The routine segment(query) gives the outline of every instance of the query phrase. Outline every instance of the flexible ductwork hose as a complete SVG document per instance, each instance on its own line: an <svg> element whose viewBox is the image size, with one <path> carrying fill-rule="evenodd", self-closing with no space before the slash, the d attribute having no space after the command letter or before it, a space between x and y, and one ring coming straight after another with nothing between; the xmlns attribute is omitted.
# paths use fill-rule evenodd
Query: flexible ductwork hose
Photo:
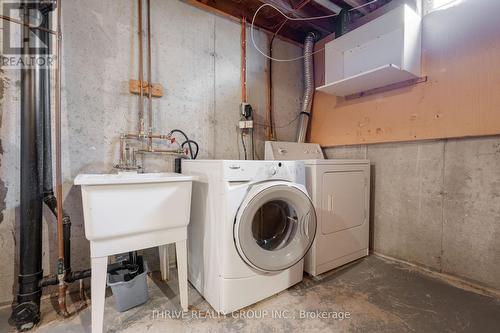
<svg viewBox="0 0 500 333"><path fill-rule="evenodd" d="M304 90L301 111L299 117L299 123L297 137L297 142L301 143L305 142L309 120L314 92L314 69L313 54L316 37L315 33L309 32L306 37L304 43L304 56L303 60L304 70Z"/></svg>

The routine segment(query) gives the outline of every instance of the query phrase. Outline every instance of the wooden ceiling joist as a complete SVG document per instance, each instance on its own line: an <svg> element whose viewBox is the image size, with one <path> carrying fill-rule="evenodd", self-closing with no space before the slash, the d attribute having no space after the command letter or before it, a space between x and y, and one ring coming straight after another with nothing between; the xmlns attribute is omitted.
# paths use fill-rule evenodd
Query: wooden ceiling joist
<svg viewBox="0 0 500 333"><path fill-rule="evenodd" d="M239 20L244 16L250 22L258 8L264 4L269 4L277 8L287 16L297 18L306 18L337 14L338 8L349 9L369 2L372 0L323 0L319 1L313 0L185 0L183 1L200 8L234 19ZM266 7L261 10L255 21L255 26L267 32L273 34L279 29L279 36L284 39L293 41L302 44L304 39L308 32L313 31L319 34L321 38L331 35L335 30L335 17L331 17L322 19L303 21L289 20L281 27L285 19L281 14L271 7ZM378 2L369 6L359 9L356 13L356 17L363 16L391 0L379 0Z"/></svg>

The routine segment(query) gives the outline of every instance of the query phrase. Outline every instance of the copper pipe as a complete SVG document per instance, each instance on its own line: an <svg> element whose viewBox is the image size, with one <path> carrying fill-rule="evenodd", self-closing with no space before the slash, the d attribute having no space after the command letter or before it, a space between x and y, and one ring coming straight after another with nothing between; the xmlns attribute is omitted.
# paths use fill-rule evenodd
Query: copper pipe
<svg viewBox="0 0 500 333"><path fill-rule="evenodd" d="M43 31L53 35L56 35L57 37L57 31L38 26L34 26L27 23L25 23L21 21L8 16L2 15L0 15L0 18L7 21L21 25L28 27L31 29Z"/></svg>
<svg viewBox="0 0 500 333"><path fill-rule="evenodd" d="M185 152L181 149L167 149L169 150L155 149L152 144L153 140L154 139L170 141L172 135L168 134L147 134L144 136L134 133L128 133L120 135L120 156L119 163L116 167L120 168L129 169L134 169L135 163L135 155L140 154L162 154L181 155ZM130 146L126 142L126 140L139 140L145 137L151 142L151 146L149 146L145 149L137 150L132 150L132 158L134 161L129 165L130 157L130 151L128 151Z"/></svg>
<svg viewBox="0 0 500 333"><path fill-rule="evenodd" d="M119 163L121 166L124 162L124 144L126 137L126 135L122 134L120 137L120 148L119 152L120 154Z"/></svg>
<svg viewBox="0 0 500 333"><path fill-rule="evenodd" d="M147 18L148 40L148 98L148 124L149 128L148 137L148 150L152 150L152 148L153 119L152 98L152 90L153 86L151 64L152 59L151 44L151 19L150 0L147 0Z"/></svg>
<svg viewBox="0 0 500 333"><path fill-rule="evenodd" d="M170 139L170 135L166 134L153 134L149 135L149 134L146 136L155 139L163 139L168 140ZM128 139L137 139L141 137L137 134L130 133L128 134L124 134L125 138Z"/></svg>
<svg viewBox="0 0 500 333"><path fill-rule="evenodd" d="M70 317L70 313L67 309L66 299L67 289L67 285L65 281L61 281L63 282L59 282L58 291L58 299L59 315L66 318L66 317Z"/></svg>
<svg viewBox="0 0 500 333"><path fill-rule="evenodd" d="M56 168L55 172L57 211L57 226L58 248L58 277L59 281L58 296L59 313L63 316L69 316L66 304L66 294L67 286L65 281L64 260L63 222L63 200L62 185L61 130L61 70L62 36L62 31L61 16L62 12L61 5L62 0L57 0L57 31L56 54L55 83L55 140Z"/></svg>
<svg viewBox="0 0 500 333"><path fill-rule="evenodd" d="M139 150L135 152L138 154L147 154L151 153L155 154L165 154L178 155L184 152L182 151L184 150L176 149L159 150L161 149L157 150L151 150L153 151L145 150Z"/></svg>
<svg viewBox="0 0 500 333"><path fill-rule="evenodd" d="M170 140L170 135L161 134L155 135L153 134L149 136L152 138L157 139L161 139Z"/></svg>
<svg viewBox="0 0 500 333"><path fill-rule="evenodd" d="M87 298L85 294L85 288L84 281L85 280L81 279L79 281L79 289L80 301L80 305L78 309L78 311L80 311L86 308L87 308L88 304L87 303Z"/></svg>
<svg viewBox="0 0 500 333"><path fill-rule="evenodd" d="M144 136L145 132L144 115L144 93L143 88L144 90L143 66L143 56L142 33L142 0L138 0L138 35L139 57L138 63L139 71L140 92L139 105L139 132L140 136Z"/></svg>
<svg viewBox="0 0 500 333"><path fill-rule="evenodd" d="M242 103L246 103L247 101L246 84L247 86L246 75L246 17L242 17L241 22L241 99Z"/></svg>
<svg viewBox="0 0 500 333"><path fill-rule="evenodd" d="M125 139L136 139L140 138L140 135L138 134L124 134Z"/></svg>

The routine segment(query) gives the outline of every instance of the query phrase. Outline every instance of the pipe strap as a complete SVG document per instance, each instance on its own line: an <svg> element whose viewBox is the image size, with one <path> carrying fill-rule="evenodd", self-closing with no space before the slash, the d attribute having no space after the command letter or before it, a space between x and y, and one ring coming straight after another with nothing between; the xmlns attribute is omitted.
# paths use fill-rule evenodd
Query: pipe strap
<svg viewBox="0 0 500 333"><path fill-rule="evenodd" d="M21 282L25 284L39 281L43 276L43 271L41 271L31 274L19 274L18 276L18 280L20 284Z"/></svg>

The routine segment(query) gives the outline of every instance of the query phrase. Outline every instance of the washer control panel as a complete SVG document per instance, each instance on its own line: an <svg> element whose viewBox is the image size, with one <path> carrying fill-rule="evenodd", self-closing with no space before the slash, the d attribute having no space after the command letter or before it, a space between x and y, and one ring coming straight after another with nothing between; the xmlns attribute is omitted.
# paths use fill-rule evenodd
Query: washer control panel
<svg viewBox="0 0 500 333"><path fill-rule="evenodd" d="M247 181L256 181L274 179L279 179L293 181L297 181L301 179L305 176L305 167L303 161L226 161L225 172L225 179L232 182Z"/></svg>
<svg viewBox="0 0 500 333"><path fill-rule="evenodd" d="M269 166L268 173L271 176L275 176L278 172L278 168L275 166L271 166L270 168Z"/></svg>

